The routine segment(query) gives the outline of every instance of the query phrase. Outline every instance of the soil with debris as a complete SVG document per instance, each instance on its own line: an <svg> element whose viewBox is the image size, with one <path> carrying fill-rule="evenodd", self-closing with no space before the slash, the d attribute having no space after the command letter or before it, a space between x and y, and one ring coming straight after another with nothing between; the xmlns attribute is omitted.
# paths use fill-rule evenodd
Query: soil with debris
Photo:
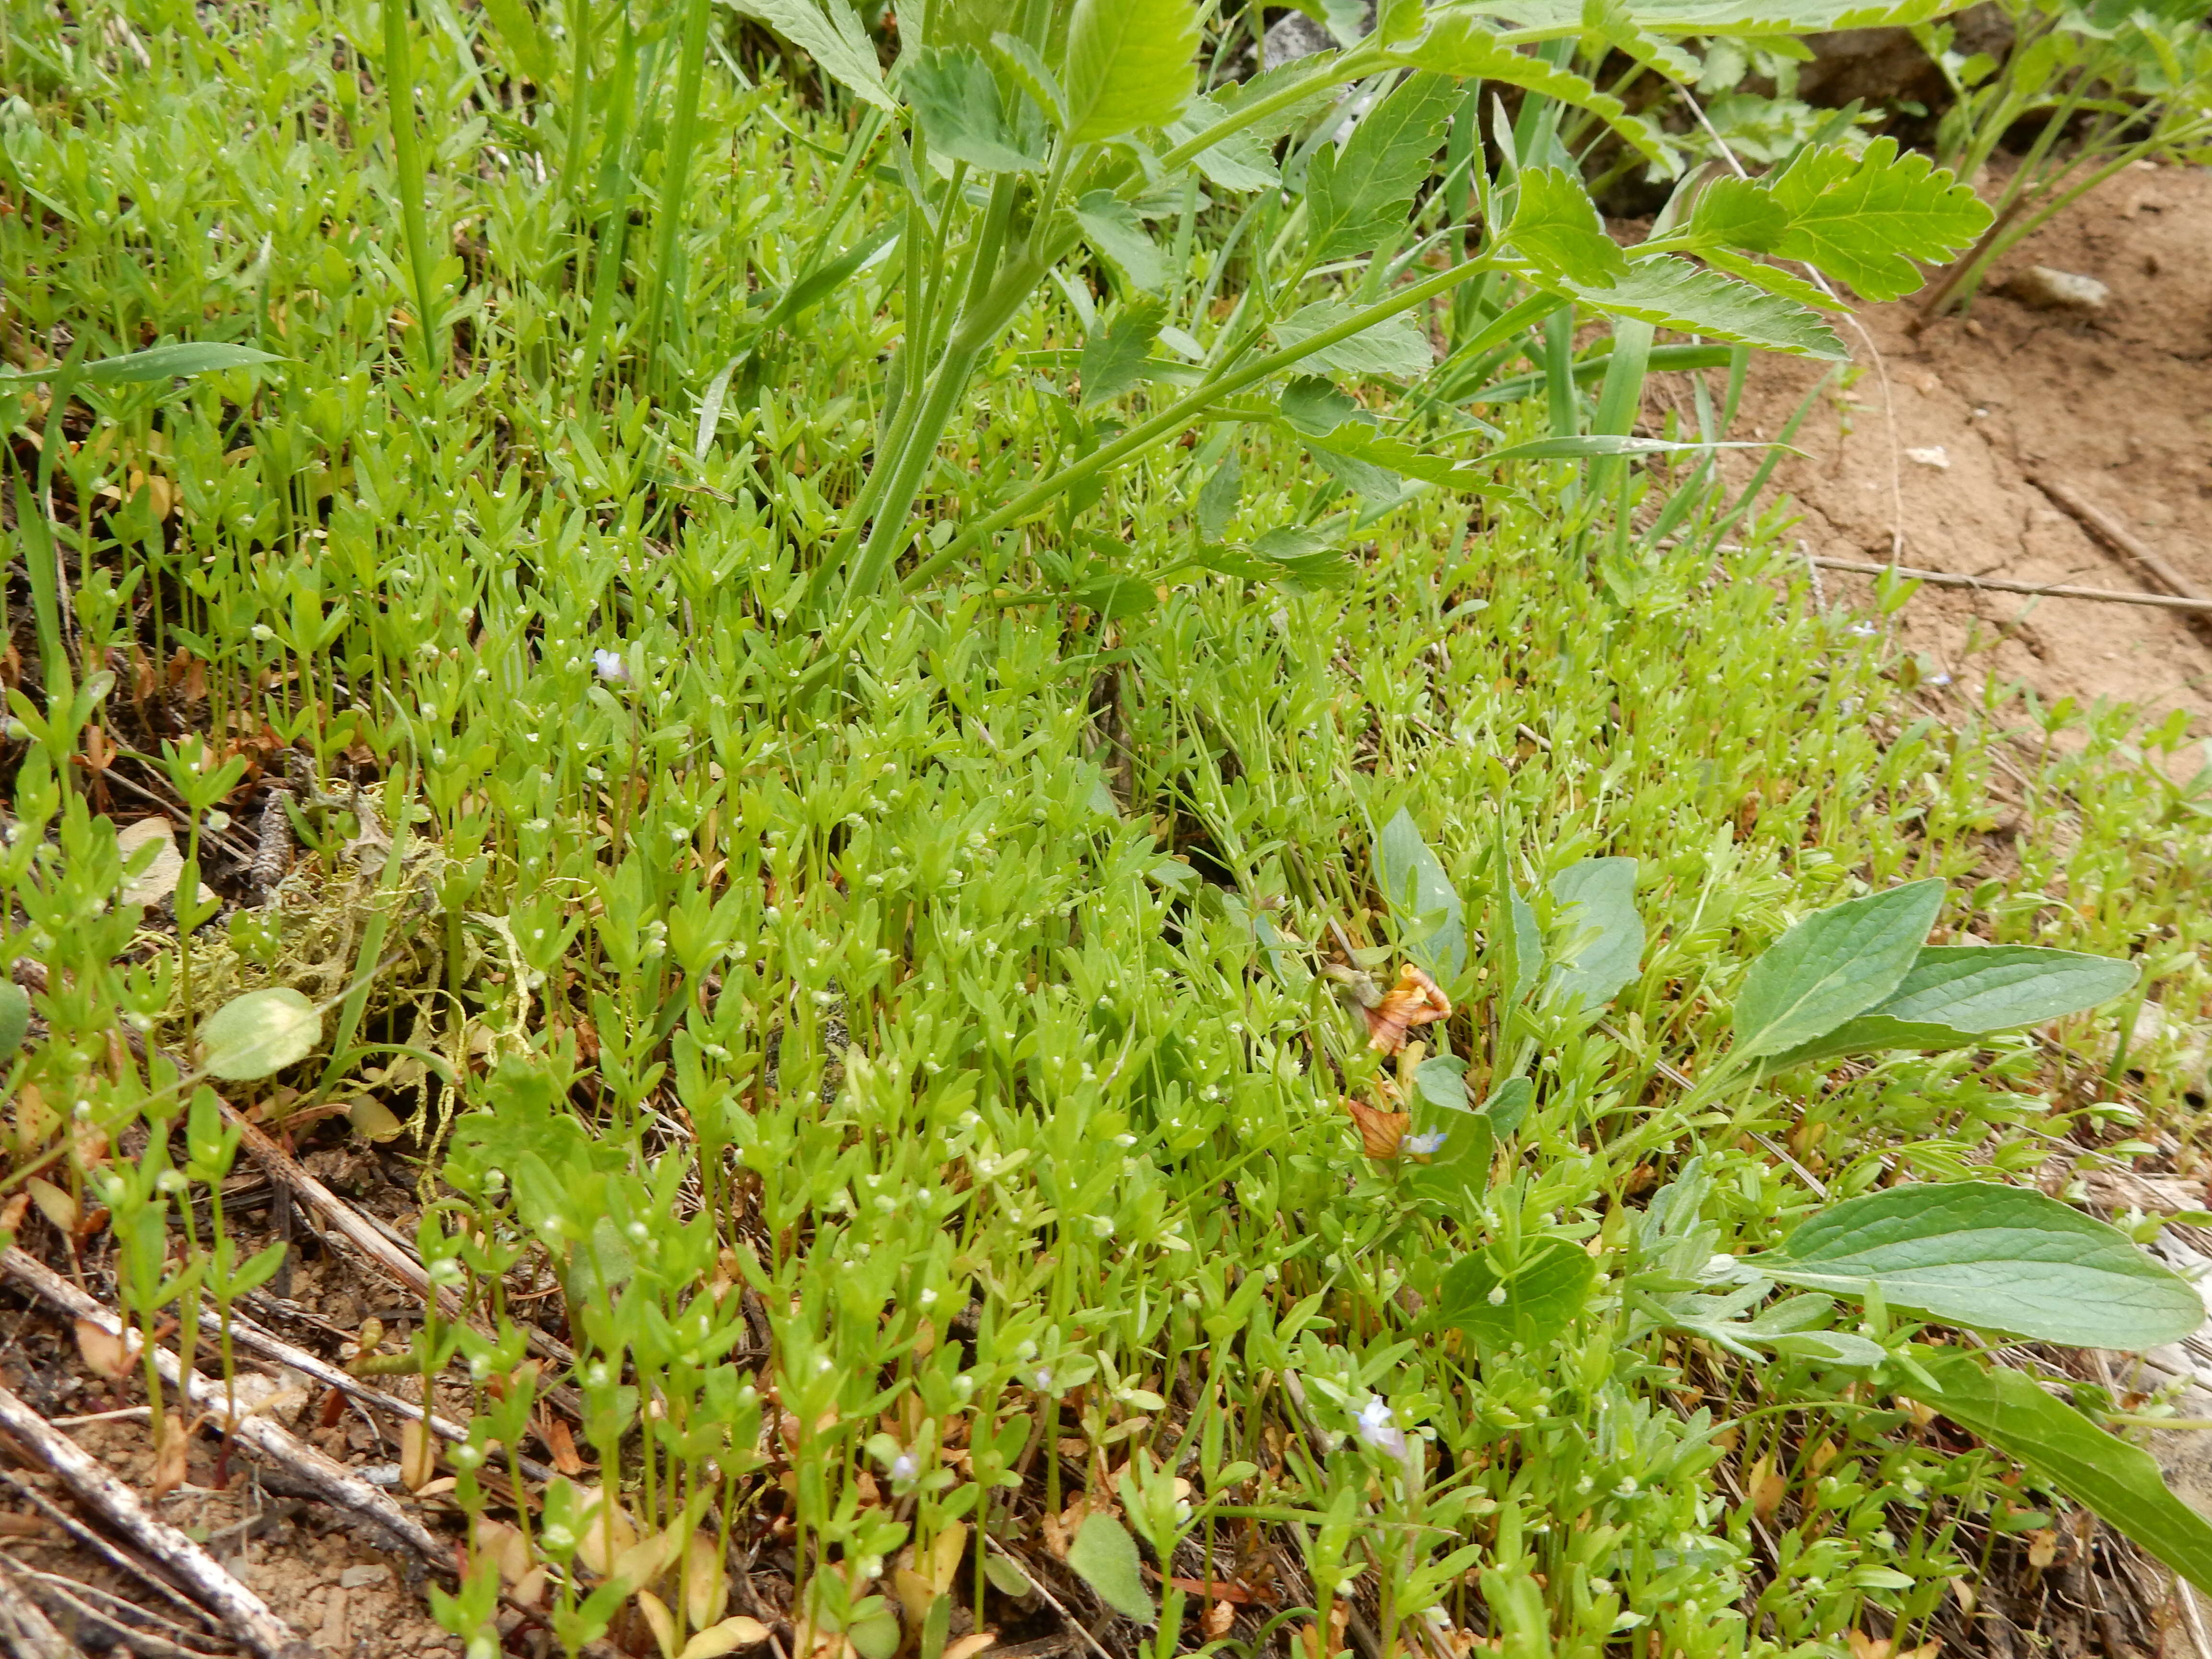
<svg viewBox="0 0 2212 1659"><path fill-rule="evenodd" d="M1948 573L2137 592L2160 590L2144 570L2099 541L2053 497L2071 491L2154 551L2200 597L2212 596L2212 539L2203 533L2212 465L2212 169L2142 164L2106 183L2003 259L1966 317L1952 313L1915 334L1917 299L1863 310L1864 335L1844 325L1856 363L1823 389L1824 367L1775 356L1755 363L1737 436L1777 437L1808 393L1816 402L1777 477L1804 514L1793 533L1815 557L1890 561ZM1899 641L1967 694L1990 681L2025 684L2045 699L2126 701L2153 717L2181 708L2200 721L2212 714L2212 634L2175 611L2087 600L1923 586L1897 617ZM2100 307L2059 307L2034 268L2104 285ZM1823 571L1827 594L1865 604L1867 579Z"/></svg>

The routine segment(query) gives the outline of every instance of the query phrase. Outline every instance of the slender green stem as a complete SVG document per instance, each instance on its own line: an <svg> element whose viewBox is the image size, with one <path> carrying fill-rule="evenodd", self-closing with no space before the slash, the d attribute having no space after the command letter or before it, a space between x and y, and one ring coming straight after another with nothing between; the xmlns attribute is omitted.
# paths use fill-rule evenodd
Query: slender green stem
<svg viewBox="0 0 2212 1659"><path fill-rule="evenodd" d="M423 364L434 382L443 364L442 338L434 318L435 264L432 257L425 203L427 176L417 131L409 26L410 0L381 0L387 101L398 188Z"/></svg>
<svg viewBox="0 0 2212 1659"><path fill-rule="evenodd" d="M1159 173L1171 175L1213 145L1282 110L1291 108L1321 88L1353 81L1389 65L1388 54L1378 46L1363 46L1227 115L1163 155L1158 162ZM1143 174L1127 188L1140 189Z"/></svg>
<svg viewBox="0 0 2212 1659"><path fill-rule="evenodd" d="M594 31L591 0L571 0L568 25L571 47L571 64L568 99L568 129L562 167L559 201L573 209L580 181L588 118L592 38Z"/></svg>
<svg viewBox="0 0 2212 1659"><path fill-rule="evenodd" d="M704 62L710 0L686 0L676 99L664 163L658 240L654 262L654 291L645 339L650 358L657 361L665 320L672 317L679 339L686 331L684 309L684 272L681 232L687 214L689 174L696 138L697 113Z"/></svg>
<svg viewBox="0 0 2212 1659"><path fill-rule="evenodd" d="M1445 292L1461 282L1495 266L1487 256L1468 259L1358 312L1338 325L1210 380L1158 416L1032 487L1006 506L976 523L921 566L907 579L909 590L919 586L997 532L1031 514L1058 495L1171 435L1198 419L1211 404Z"/></svg>

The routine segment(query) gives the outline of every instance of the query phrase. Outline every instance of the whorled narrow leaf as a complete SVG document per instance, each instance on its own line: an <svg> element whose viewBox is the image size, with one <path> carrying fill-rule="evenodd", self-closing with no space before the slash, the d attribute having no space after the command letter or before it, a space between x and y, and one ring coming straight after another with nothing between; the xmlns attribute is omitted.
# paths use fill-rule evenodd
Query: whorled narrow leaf
<svg viewBox="0 0 2212 1659"><path fill-rule="evenodd" d="M1778 1249L1746 1259L1747 1270L1802 1288L1863 1297L1876 1290L1890 1306L1913 1310L1949 1323L2075 1346L2136 1351L2183 1340L2205 1322L2205 1304L2197 1289L2147 1255L2120 1231L2038 1192L1988 1182L1910 1183L1849 1200L1802 1224Z"/></svg>
<svg viewBox="0 0 2212 1659"><path fill-rule="evenodd" d="M1079 142L1097 142L1141 129L1167 126L1176 119L1196 89L1196 55L1200 37L1199 8L1191 0L1078 0L1069 25L1060 80L1066 102L1069 136Z"/></svg>
<svg viewBox="0 0 2212 1659"><path fill-rule="evenodd" d="M1387 61L1452 76L1455 80L1479 80L1513 85L1591 112L1646 160L1661 167L1669 165L1668 156L1648 123L1629 112L1622 102L1581 76L1504 45L1477 12L1454 8L1440 12L1420 38L1390 48Z"/></svg>
<svg viewBox="0 0 2212 1659"><path fill-rule="evenodd" d="M1313 156L1307 176L1306 195L1310 257L1316 261L1336 259L1392 244L1403 234L1415 190L1428 179L1448 121L1462 100L1459 88L1449 77L1431 73L1410 76L1360 120L1341 151L1326 144Z"/></svg>
<svg viewBox="0 0 2212 1659"><path fill-rule="evenodd" d="M1772 1069L1838 1054L1895 1049L1937 1050L1969 1046L1988 1034L2040 1024L2106 1002L2131 988L2139 975L2135 963L2098 956L2039 947L2010 946L1924 946L1895 992L1881 1004L1819 1038L1774 1057Z"/></svg>
<svg viewBox="0 0 2212 1659"><path fill-rule="evenodd" d="M784 40L805 51L823 71L854 94L889 113L896 114L898 107L884 84L873 47L853 9L842 0L732 0L733 8L757 19Z"/></svg>

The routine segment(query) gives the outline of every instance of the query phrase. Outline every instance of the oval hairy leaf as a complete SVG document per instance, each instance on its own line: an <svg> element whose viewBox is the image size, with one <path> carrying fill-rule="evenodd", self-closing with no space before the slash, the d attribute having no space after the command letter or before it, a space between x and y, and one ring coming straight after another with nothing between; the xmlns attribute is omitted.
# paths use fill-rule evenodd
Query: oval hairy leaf
<svg viewBox="0 0 2212 1659"><path fill-rule="evenodd" d="M1737 1053L1748 1057L1781 1053L1821 1036L1884 1000L1904 979L1942 905L1945 885L1931 878L1879 892L1815 913L1798 923L1751 964L1734 1012Z"/></svg>
<svg viewBox="0 0 2212 1659"><path fill-rule="evenodd" d="M2204 1322L2205 1307L2196 1288L2149 1257L2118 1231L2039 1193L1989 1183L1910 1184L1852 1199L1803 1224L1779 1249L1747 1259L1747 1268L1787 1284L1859 1297L1876 1289L1887 1302L1953 1323L2076 1346L2136 1350L2179 1340Z"/></svg>

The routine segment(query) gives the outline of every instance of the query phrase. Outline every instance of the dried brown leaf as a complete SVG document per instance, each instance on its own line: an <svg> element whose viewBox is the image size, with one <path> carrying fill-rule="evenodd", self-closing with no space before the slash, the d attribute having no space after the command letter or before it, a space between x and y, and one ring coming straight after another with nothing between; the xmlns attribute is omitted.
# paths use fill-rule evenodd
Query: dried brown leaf
<svg viewBox="0 0 2212 1659"><path fill-rule="evenodd" d="M1370 1030L1370 1048L1387 1054L1395 1054L1405 1045L1410 1030L1449 1018L1452 1004L1431 977L1411 963L1401 966L1395 983L1376 1006L1364 1010Z"/></svg>

